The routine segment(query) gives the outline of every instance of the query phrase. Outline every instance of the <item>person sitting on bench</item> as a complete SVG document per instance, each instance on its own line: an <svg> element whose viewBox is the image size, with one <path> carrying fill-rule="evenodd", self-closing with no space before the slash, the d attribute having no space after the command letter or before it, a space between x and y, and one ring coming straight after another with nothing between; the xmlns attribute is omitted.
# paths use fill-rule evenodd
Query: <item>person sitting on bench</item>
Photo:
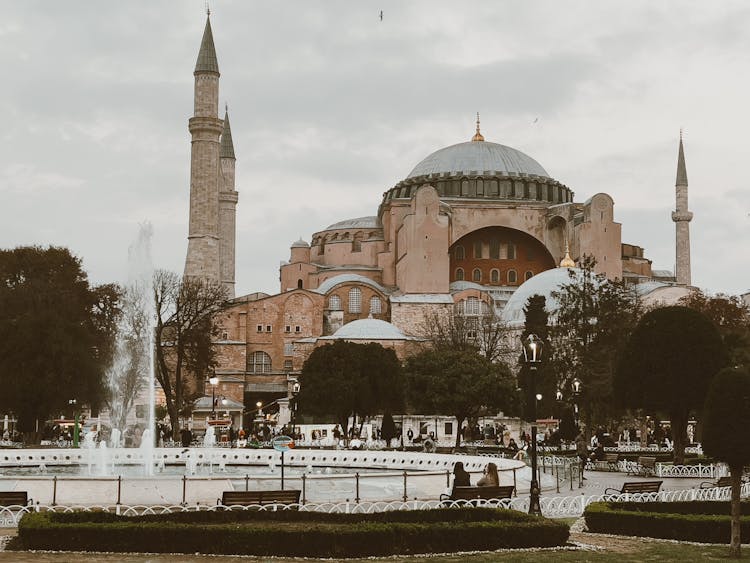
<svg viewBox="0 0 750 563"><path fill-rule="evenodd" d="M477 486L499 486L499 478L496 464L489 462L485 468L483 477L477 482Z"/></svg>
<svg viewBox="0 0 750 563"><path fill-rule="evenodd" d="M465 470L462 462L456 462L454 465L454 480L453 487L464 486L471 486L470 479L470 474Z"/></svg>

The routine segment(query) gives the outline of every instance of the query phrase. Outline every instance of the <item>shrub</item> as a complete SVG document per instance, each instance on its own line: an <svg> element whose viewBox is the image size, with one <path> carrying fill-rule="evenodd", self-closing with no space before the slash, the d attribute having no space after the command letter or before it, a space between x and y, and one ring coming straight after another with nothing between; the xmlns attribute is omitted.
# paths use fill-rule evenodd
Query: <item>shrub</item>
<svg viewBox="0 0 750 563"><path fill-rule="evenodd" d="M730 539L730 507L728 502L704 501L706 502L677 502L629 503L607 502L593 503L588 506L584 514L587 526L591 532L595 532L711 543L721 543L728 544ZM742 506L742 534L750 534L750 503L744 502Z"/></svg>
<svg viewBox="0 0 750 563"><path fill-rule="evenodd" d="M334 514L289 511L267 512L254 511L194 512L128 517L105 513L76 512L72 513L34 513L24 516L19 525L19 539L23 548L128 552L133 551L329 557L350 557L475 550L490 550L513 547L548 547L564 545L569 535L568 526L562 523L503 509L475 508L453 508L422 511L397 511L369 514Z"/></svg>

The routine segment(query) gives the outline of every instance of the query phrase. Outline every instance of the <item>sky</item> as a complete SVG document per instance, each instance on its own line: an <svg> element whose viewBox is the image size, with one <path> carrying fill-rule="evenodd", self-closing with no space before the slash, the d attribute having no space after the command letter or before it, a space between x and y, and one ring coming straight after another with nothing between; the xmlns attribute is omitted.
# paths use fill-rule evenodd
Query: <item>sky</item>
<svg viewBox="0 0 750 563"><path fill-rule="evenodd" d="M643 246L655 269L674 268L674 189L679 132L683 127L690 199L693 284L709 292L742 293L750 290L750 188L742 166L747 162L750 86L750 4L745 1L475 1L217 1L211 2L211 21L221 75L220 100L228 105L237 162L237 294L279 292L278 267L294 242L341 220L376 214L383 192L407 176L413 167L434 150L471 139L478 111L486 140L514 147L537 159L553 178L572 188L579 203L602 191L612 195L624 242ZM132 0L127 2L0 0L0 60L4 73L0 89L0 248L34 244L67 246L80 258L94 284L127 280L127 250L145 220L153 225L153 257L156 267L182 272L187 245L190 145L187 121L193 110L193 71L206 18L204 1Z"/></svg>

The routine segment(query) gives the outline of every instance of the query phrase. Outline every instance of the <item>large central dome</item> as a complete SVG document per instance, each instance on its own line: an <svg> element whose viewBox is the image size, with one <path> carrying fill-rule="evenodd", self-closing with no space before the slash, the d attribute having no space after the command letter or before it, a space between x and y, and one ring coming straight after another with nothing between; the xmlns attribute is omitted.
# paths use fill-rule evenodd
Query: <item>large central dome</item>
<svg viewBox="0 0 750 563"><path fill-rule="evenodd" d="M416 165L406 179L438 173L447 173L451 175L472 174L491 174L496 175L504 173L510 176L517 176L521 174L532 175L549 178L548 174L538 162L526 154L511 147L495 143L482 141L470 141L449 146L436 151L429 155Z"/></svg>

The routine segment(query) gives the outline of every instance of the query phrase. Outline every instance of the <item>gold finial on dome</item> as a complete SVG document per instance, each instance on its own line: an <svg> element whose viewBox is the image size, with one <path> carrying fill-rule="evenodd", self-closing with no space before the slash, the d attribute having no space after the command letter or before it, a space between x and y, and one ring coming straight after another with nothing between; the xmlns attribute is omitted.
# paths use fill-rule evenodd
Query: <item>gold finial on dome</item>
<svg viewBox="0 0 750 563"><path fill-rule="evenodd" d="M561 261L559 266L565 268L574 268L576 265L572 258L570 257L568 241L566 236L565 252L565 256Z"/></svg>
<svg viewBox="0 0 750 563"><path fill-rule="evenodd" d="M479 112L477 112L476 128L476 132L474 136L472 137L472 141L476 142L479 141L483 141L485 140L481 133L480 132L480 125Z"/></svg>

